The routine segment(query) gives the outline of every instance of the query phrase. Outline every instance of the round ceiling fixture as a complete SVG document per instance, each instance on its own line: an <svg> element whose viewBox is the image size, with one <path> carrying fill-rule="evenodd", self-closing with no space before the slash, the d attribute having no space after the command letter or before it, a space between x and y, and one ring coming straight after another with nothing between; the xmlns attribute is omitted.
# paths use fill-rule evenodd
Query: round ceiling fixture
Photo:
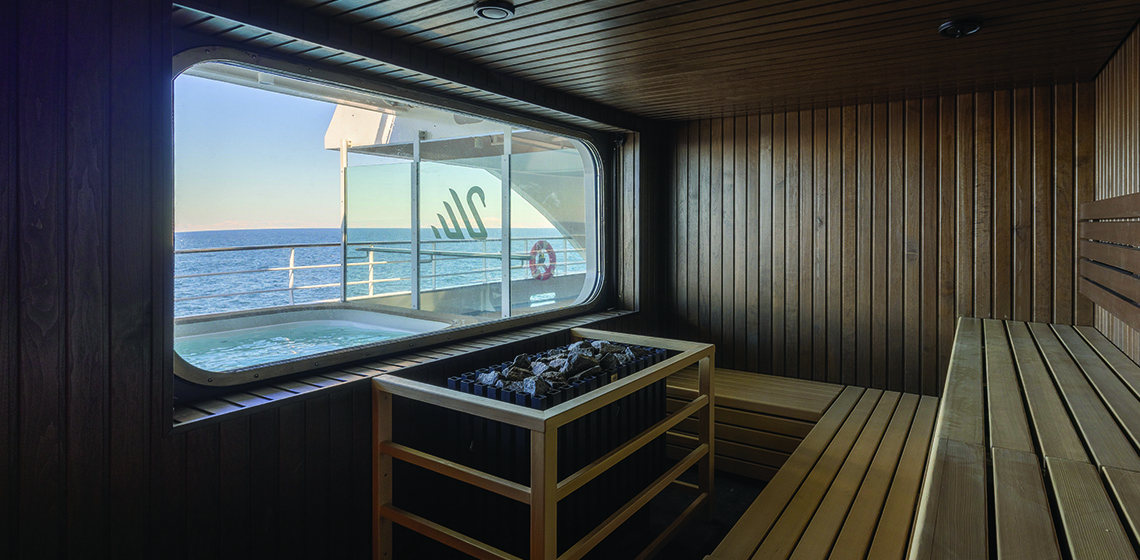
<svg viewBox="0 0 1140 560"><path fill-rule="evenodd" d="M954 20L943 23L939 28L939 34L948 38L961 38L976 33L982 28L983 24L981 20L973 19L964 19L960 20Z"/></svg>
<svg viewBox="0 0 1140 560"><path fill-rule="evenodd" d="M504 0L479 0L475 2L473 9L476 16L483 19L492 20L505 20L515 15L515 8L511 2Z"/></svg>

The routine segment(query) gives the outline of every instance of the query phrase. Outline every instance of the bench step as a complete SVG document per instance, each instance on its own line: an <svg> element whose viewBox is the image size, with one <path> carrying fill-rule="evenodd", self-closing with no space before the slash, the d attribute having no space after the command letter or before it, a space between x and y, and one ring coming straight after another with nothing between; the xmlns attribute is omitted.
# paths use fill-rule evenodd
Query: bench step
<svg viewBox="0 0 1140 560"><path fill-rule="evenodd" d="M758 558L766 559L885 558L904 558L937 408L936 398L849 387L844 389L710 557L719 560Z"/></svg>
<svg viewBox="0 0 1140 560"><path fill-rule="evenodd" d="M762 480L770 480L841 392L844 386L805 380L771 376L717 368L715 390L716 426L716 469ZM673 412L696 394L697 373L695 368L689 368L671 376L668 381L668 411ZM668 434L668 452L670 457L679 458L695 447L696 420L690 419L682 422Z"/></svg>

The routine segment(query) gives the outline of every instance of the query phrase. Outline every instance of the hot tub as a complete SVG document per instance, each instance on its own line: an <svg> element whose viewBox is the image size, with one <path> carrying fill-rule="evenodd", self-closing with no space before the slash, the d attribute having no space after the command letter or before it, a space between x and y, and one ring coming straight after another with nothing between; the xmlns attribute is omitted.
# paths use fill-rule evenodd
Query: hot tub
<svg viewBox="0 0 1140 560"><path fill-rule="evenodd" d="M177 379L202 387L229 387L334 365L355 357L364 358L369 354L360 351L388 340L437 331L464 322L462 318L387 306L342 304L321 304L201 316L176 320L174 328L174 372Z"/></svg>

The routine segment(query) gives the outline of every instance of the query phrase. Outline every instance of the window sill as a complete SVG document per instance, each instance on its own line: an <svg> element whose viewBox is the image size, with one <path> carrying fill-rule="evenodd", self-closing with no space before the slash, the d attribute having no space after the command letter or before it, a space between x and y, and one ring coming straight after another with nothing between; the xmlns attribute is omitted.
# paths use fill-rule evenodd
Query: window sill
<svg viewBox="0 0 1140 560"><path fill-rule="evenodd" d="M471 353L514 344L534 337L614 319L635 313L627 310L612 310L581 315L542 324L470 339L389 357L358 365L336 368L306 376L296 376L277 382L244 389L238 388L233 392L216 397L189 403L177 403L174 407L171 435L184 432L190 429L267 410L313 397L326 391L363 381L379 375L397 372L413 373L414 369Z"/></svg>

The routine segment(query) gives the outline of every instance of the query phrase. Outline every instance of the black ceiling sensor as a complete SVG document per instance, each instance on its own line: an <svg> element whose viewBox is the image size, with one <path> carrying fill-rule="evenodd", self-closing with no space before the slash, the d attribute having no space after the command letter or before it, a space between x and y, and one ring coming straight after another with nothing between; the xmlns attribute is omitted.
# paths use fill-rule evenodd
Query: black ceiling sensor
<svg viewBox="0 0 1140 560"><path fill-rule="evenodd" d="M964 19L962 20L954 20L943 23L939 28L939 34L944 37L953 38L959 38L974 34L982 28L983 24L981 20L973 19Z"/></svg>
<svg viewBox="0 0 1140 560"><path fill-rule="evenodd" d="M476 16L484 19L493 20L505 20L515 15L515 8L511 2L504 0L479 0L475 2L473 9Z"/></svg>

